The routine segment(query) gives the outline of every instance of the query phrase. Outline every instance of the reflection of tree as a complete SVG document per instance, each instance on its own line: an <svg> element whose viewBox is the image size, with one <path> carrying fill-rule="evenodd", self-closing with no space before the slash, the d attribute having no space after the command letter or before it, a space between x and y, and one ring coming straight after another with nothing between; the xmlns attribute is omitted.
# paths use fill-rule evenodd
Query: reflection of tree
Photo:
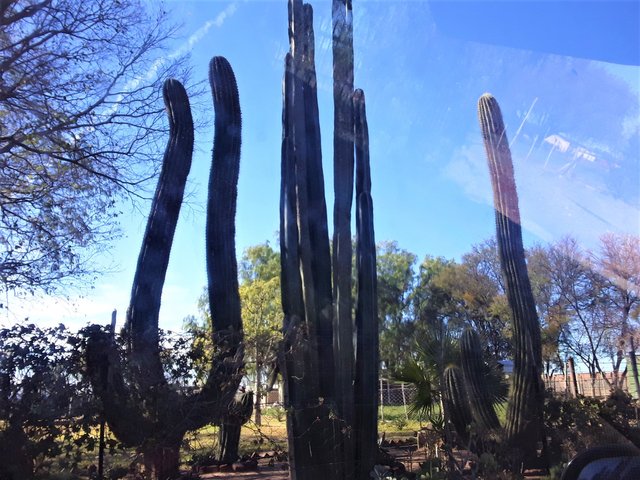
<svg viewBox="0 0 640 480"><path fill-rule="evenodd" d="M539 310L550 337L548 347L552 356L547 361L558 360L561 354L578 357L587 368L593 380L600 375L611 388L621 388L625 373L621 371L622 363L629 351L635 352L635 346L632 340L638 332L638 316L640 312L640 295L638 291L640 276L640 238L636 236L607 234L602 237L599 252L584 252L575 239L568 237L546 247L535 247L529 257ZM611 365L612 378L604 375Z"/></svg>

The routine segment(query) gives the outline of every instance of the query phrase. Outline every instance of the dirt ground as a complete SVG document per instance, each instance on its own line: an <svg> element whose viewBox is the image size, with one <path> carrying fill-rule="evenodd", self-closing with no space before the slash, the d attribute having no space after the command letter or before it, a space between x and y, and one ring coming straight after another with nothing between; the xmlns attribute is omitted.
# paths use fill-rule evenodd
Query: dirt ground
<svg viewBox="0 0 640 480"><path fill-rule="evenodd" d="M241 463L234 465L232 471L228 466L226 471L216 471L219 467L204 467L200 474L202 479L227 479L258 480L286 480L289 478L288 473L288 463L280 461L275 461L273 455L269 452L262 458L257 459L257 470L255 466L252 470L244 471L246 467ZM425 460L426 452L417 451L414 443L412 446L400 445L384 449L393 457L405 465L408 471L417 471L419 468L419 464Z"/></svg>

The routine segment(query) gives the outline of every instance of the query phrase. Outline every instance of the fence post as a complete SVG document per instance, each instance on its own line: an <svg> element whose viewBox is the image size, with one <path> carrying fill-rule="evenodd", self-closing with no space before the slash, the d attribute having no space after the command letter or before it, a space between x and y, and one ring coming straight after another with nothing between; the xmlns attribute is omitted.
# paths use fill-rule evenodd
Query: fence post
<svg viewBox="0 0 640 480"><path fill-rule="evenodd" d="M573 389L573 398L577 398L579 394L579 392L575 369L574 361L572 357L570 357L567 362L568 366L569 374L570 376Z"/></svg>
<svg viewBox="0 0 640 480"><path fill-rule="evenodd" d="M380 405L381 419L384 423L384 397L383 380L381 377L379 381L380 383Z"/></svg>
<svg viewBox="0 0 640 480"><path fill-rule="evenodd" d="M405 417L407 421L409 420L407 408L407 404L406 400L404 382L402 382L401 385L401 390L403 403L405 415Z"/></svg>

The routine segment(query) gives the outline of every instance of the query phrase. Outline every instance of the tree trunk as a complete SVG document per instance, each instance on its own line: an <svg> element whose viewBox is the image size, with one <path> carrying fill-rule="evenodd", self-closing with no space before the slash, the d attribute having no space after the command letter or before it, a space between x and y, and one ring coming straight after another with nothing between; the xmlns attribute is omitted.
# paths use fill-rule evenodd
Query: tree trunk
<svg viewBox="0 0 640 480"><path fill-rule="evenodd" d="M630 339L630 344L631 348L629 353L629 357L631 365L631 370L633 375L633 379L636 390L635 398L640 398L640 383L636 358L634 339L632 336Z"/></svg>
<svg viewBox="0 0 640 480"><path fill-rule="evenodd" d="M571 385L573 390L572 394L573 398L577 398L579 394L577 379L575 371L575 367L573 358L569 358L568 361L568 368L571 381Z"/></svg>
<svg viewBox="0 0 640 480"><path fill-rule="evenodd" d="M143 459L145 467L145 477L154 480L171 480L179 477L179 458L180 442L164 444L154 442L143 450Z"/></svg>
<svg viewBox="0 0 640 480"><path fill-rule="evenodd" d="M256 369L255 388L254 411L254 420L256 425L261 426L261 398L262 392L260 378L262 369L260 364L256 361Z"/></svg>

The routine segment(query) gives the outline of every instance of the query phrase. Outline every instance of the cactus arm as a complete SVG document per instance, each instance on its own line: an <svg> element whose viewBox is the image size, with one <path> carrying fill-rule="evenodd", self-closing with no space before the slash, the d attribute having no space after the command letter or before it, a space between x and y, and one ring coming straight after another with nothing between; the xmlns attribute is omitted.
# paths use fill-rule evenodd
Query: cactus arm
<svg viewBox="0 0 640 480"><path fill-rule="evenodd" d="M290 114L288 118L291 143L293 151L293 168L291 178L295 185L296 212L298 252L297 266L301 282L304 313L301 317L303 321L303 349L305 368L308 373L305 383L306 404L317 404L317 398L325 396L320 387L318 344L318 321L316 279L314 268L314 254L312 242L312 223L314 219L310 214L309 173L308 168L312 155L311 143L320 139L314 137L315 130L309 126L315 120L310 118L310 112L306 111L305 92L308 88L306 81L310 70L307 41L314 36L304 31L308 24L305 20L305 15L311 11L306 9L301 0L291 0L290 17L291 73L288 98ZM308 129L312 137L307 136Z"/></svg>
<svg viewBox="0 0 640 480"><path fill-rule="evenodd" d="M175 412L181 408L180 396L167 386L160 358L158 324L160 301L172 244L193 152L193 125L188 98L185 89L178 81L170 79L164 82L163 94L169 121L169 139L138 259L127 317L126 333L129 341L129 369L124 370L111 335L93 328L89 329L86 349L87 373L97 396L102 400L105 416L112 430L124 444L142 447L146 461L155 472L177 471L177 451L184 432L173 423ZM155 449L159 444L173 460L167 468L163 467L164 454ZM166 425L171 425L170 434L166 434ZM127 370L131 371L131 377L125 377Z"/></svg>
<svg viewBox="0 0 640 480"><path fill-rule="evenodd" d="M207 271L209 287L209 301L212 320L217 332L232 332L240 336L242 329L240 299L238 291L237 266L235 247L235 221L241 142L241 116L238 92L234 74L227 60L222 57L214 57L210 63L209 73L215 113L215 126L213 158L209 181L209 192L207 208L206 243L207 247Z"/></svg>
<svg viewBox="0 0 640 480"><path fill-rule="evenodd" d="M214 352L211 367L204 390L189 403L197 409L208 409L222 414L233 399L240 381L243 364L243 335L235 249L235 219L241 143L241 115L237 85L233 71L228 61L223 57L215 57L210 61L209 76L215 113L214 143L210 176L206 228L206 247L209 300L212 321Z"/></svg>
<svg viewBox="0 0 640 480"><path fill-rule="evenodd" d="M133 282L130 305L127 314L127 323L130 330L132 349L132 364L140 386L143 391L165 382L159 355L158 334L158 320L162 290L169 261L169 256L182 201L187 177L190 169L193 149L193 123L188 98L183 86L176 80L170 79L164 83L163 94L170 125L169 141L166 148L157 188L154 197Z"/></svg>
<svg viewBox="0 0 640 480"><path fill-rule="evenodd" d="M356 246L358 281L356 313L356 350L354 395L355 417L355 464L357 478L366 478L375 465L377 458L377 438L378 394L378 369L379 363L376 255L371 188L368 125L367 125L364 93L359 89L354 92L355 145L356 167L356 192L357 204L356 215L357 235Z"/></svg>
<svg viewBox="0 0 640 480"><path fill-rule="evenodd" d="M324 183L324 175L322 167L321 139L317 93L317 81L315 67L315 57L313 21L313 8L306 3L303 7L304 33L304 51L303 62L305 74L304 98L307 168L308 188L307 186L309 233L312 255L311 261L315 291L316 328L318 348L318 355L324 367L320 369L320 388L328 402L333 402L335 383L332 373L334 363L333 340L333 308L330 249Z"/></svg>
<svg viewBox="0 0 640 480"><path fill-rule="evenodd" d="M494 195L497 240L501 265L505 281L508 300L513 318L515 349L513 381L507 413L506 430L512 444L521 449L528 460L536 456L536 445L538 441L544 442L542 408L544 391L541 377L542 367L540 327L526 265L523 245L516 187L511 155L499 105L493 96L486 94L479 99L478 112L488 163Z"/></svg>
<svg viewBox="0 0 640 480"><path fill-rule="evenodd" d="M295 176L295 164L293 144L293 127L291 118L293 101L293 56L288 52L285 61L285 72L283 82L283 132L281 158L280 227L281 283L282 306L284 315L283 328L283 347L282 360L284 383L284 398L287 409L287 428L289 443L289 460L292 479L296 479L296 472L307 459L305 454L304 441L299 432L304 431L304 419L300 419L297 412L303 412L307 402L303 380L307 378L302 329L304 314L304 307L302 297L302 286L299 270L298 235Z"/></svg>

